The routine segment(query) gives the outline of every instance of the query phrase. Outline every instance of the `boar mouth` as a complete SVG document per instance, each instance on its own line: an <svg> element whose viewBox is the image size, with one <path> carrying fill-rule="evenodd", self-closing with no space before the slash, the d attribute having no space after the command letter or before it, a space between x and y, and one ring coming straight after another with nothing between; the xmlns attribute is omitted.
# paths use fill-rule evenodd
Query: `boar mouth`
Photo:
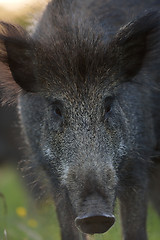
<svg viewBox="0 0 160 240"><path fill-rule="evenodd" d="M103 233L107 231L111 228L115 221L115 217L113 215L105 214L98 215L94 214L90 215L86 215L81 217L77 217L75 220L76 227L82 232L88 234L90 234Z"/></svg>

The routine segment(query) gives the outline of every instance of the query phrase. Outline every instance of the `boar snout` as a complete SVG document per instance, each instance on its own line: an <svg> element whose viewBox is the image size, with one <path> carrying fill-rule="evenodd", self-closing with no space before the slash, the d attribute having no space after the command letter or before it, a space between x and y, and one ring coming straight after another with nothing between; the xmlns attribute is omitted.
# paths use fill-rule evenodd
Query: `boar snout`
<svg viewBox="0 0 160 240"><path fill-rule="evenodd" d="M78 229L82 232L88 234L104 233L104 232L108 231L110 227L114 224L115 220L115 218L113 214L112 215L113 209L113 208L109 202L101 196L97 194L93 194L93 195L87 197L83 202L81 206L80 211L78 215L75 220L75 224Z"/></svg>
<svg viewBox="0 0 160 240"><path fill-rule="evenodd" d="M84 233L89 234L103 233L109 230L109 228L113 225L115 221L115 217L113 215L105 214L100 215L92 214L93 215L89 214L91 215L87 215L79 217L78 216L75 220L75 223L77 227L80 231Z"/></svg>

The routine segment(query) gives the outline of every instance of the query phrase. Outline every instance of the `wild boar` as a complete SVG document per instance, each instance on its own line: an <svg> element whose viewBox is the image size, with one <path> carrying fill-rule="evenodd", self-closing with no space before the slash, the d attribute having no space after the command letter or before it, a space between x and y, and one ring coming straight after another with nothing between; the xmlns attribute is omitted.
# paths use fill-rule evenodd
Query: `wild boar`
<svg viewBox="0 0 160 240"><path fill-rule="evenodd" d="M156 1L143 0L139 1L124 0L110 1L105 0L101 1L90 0L90 1L53 0L47 6L33 33L29 34L22 27L1 22L0 47L0 59L6 69L1 80L5 94L3 100L11 102L16 99L18 103L18 109L24 136L26 140L28 158L25 162L26 171L31 173L38 178L38 182L45 183L43 189L51 193L55 202L63 240L79 240L82 231L82 238L86 240L87 234L104 233L115 223L114 208L116 198L120 200L120 205L124 240L147 240L146 226L147 206L150 191L154 190L152 200L160 213L160 188L157 182L160 165L159 155L160 145L160 96L159 88L160 38L160 15L158 11L160 4ZM7 71L11 71L13 77L8 77Z"/></svg>

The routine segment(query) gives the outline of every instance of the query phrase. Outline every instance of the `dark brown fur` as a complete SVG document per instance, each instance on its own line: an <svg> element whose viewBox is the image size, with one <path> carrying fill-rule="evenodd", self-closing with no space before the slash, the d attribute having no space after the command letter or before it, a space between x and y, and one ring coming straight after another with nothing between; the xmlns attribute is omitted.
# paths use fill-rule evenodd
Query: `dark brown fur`
<svg viewBox="0 0 160 240"><path fill-rule="evenodd" d="M140 68L148 48L151 48L147 44L147 37L149 38L152 28L158 28L159 17L156 13L146 15L139 26L139 29L136 29L137 21L135 25L135 31L130 32L130 25L134 24L134 22L129 24L124 31L120 31L112 41L106 45L105 35L103 34L102 29L93 24L87 19L85 21L80 18L71 18L65 12L63 16L59 15L53 19L54 29L53 35L49 36L42 36L41 32L38 40L30 37L25 30L20 27L1 22L1 33L0 37L1 41L1 48L0 59L6 66L2 72L8 71L8 67L16 69L16 82L27 91L29 91L32 82L32 92L37 91L37 83L44 75L48 79L52 79L50 83L41 79L41 84L46 86L54 84L52 76L48 75L51 73L44 69L42 64L47 63L48 69L52 68L54 73L54 82L61 84L59 81L71 81L76 79L78 86L85 81L94 81L98 77L103 81L108 75L117 74L127 74L127 78L133 77ZM7 88L6 94L3 101L12 102L17 96L21 90L12 79L11 75L7 73L9 75L5 79L5 83L3 83L4 77L1 80L3 86ZM135 39L133 47L134 51L126 44L132 35L133 35ZM134 53L137 60L133 59L136 66L133 69L133 63L128 62L129 55L133 55ZM10 50L14 45L16 48L16 52L11 52L8 56L6 50ZM25 72L22 84L20 81L21 71ZM120 69L117 73L117 65L122 66L122 62L124 70ZM136 39L138 35L141 35L142 40L140 38ZM16 59L12 59L12 55L14 56L17 55ZM141 40L145 44L141 45ZM123 57L120 60L118 56ZM153 21L149 21L151 17ZM145 31L144 23L145 23L146 29ZM126 45L126 49L122 46ZM40 58L42 62L38 62ZM26 64L29 60L30 64ZM114 66L116 66L116 70L115 72ZM153 18L153 14L156 16ZM7 92L9 93L7 98Z"/></svg>
<svg viewBox="0 0 160 240"><path fill-rule="evenodd" d="M63 240L79 240L79 233L74 224L74 219L100 215L106 214L110 224L114 217L112 213L116 196L120 199L124 240L147 240L147 234L145 228L150 175L152 163L152 156L156 156L159 139L159 117L154 96L156 92L159 103L159 95L157 86L159 86L160 42L160 15L158 11L148 11L141 13L153 3L153 7L159 5L157 1L141 1L140 9L137 1L95 1L68 1L56 0L49 3L34 32L31 36L24 29L5 23L1 23L0 46L0 60L7 70L11 71L12 76L6 77L4 72L2 83L7 93L3 100L12 102L13 98L18 98L20 117L25 138L27 142L27 151L29 160L25 161L25 167L24 171L31 172L33 180L37 179L48 184L54 199L61 228ZM130 12L141 15L132 19ZM86 233L96 233L93 223L93 230ZM125 5L125 10L120 6ZM158 195L158 188L155 187ZM96 211L95 204L98 206Z"/></svg>

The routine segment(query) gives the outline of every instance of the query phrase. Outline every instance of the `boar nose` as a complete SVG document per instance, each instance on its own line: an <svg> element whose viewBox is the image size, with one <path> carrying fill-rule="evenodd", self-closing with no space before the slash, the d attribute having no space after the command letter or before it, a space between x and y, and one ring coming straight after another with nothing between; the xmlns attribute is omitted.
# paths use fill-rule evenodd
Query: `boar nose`
<svg viewBox="0 0 160 240"><path fill-rule="evenodd" d="M77 227L80 231L84 233L89 234L103 233L109 230L109 228L113 225L115 221L115 217L112 215L107 215L104 214L100 215L86 215L81 217L77 217L75 220L75 223Z"/></svg>

